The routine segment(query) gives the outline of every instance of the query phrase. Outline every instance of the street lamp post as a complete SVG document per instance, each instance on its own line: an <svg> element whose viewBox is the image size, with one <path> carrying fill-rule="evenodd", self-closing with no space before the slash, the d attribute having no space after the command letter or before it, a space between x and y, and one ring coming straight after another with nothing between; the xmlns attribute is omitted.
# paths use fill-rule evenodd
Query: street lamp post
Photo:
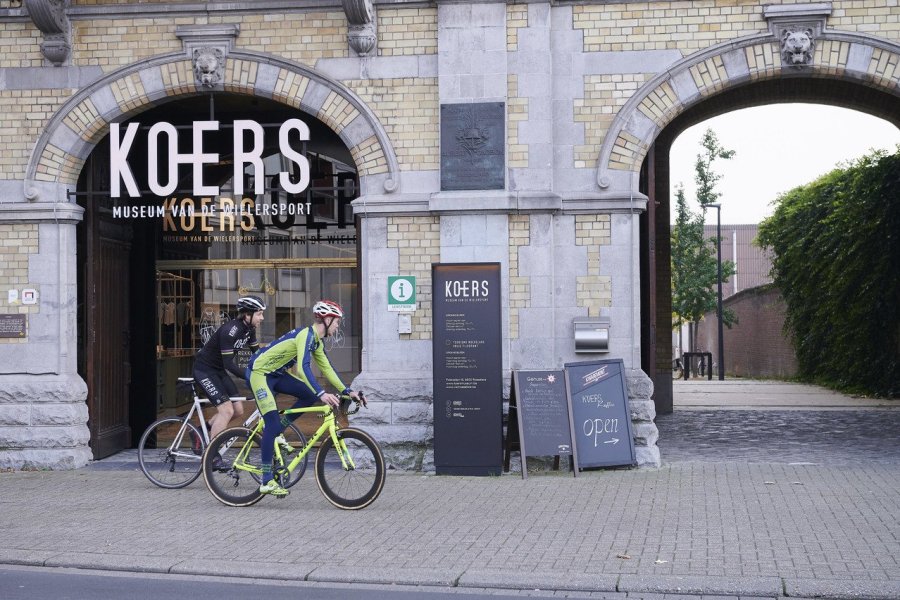
<svg viewBox="0 0 900 600"><path fill-rule="evenodd" d="M721 204L716 203L708 204L704 207L714 207L717 211L717 235L716 239L717 243L717 284L718 288L717 297L717 315L718 337L718 378L720 381L724 380L725 367L724 358L723 306L722 279L721 235Z"/></svg>

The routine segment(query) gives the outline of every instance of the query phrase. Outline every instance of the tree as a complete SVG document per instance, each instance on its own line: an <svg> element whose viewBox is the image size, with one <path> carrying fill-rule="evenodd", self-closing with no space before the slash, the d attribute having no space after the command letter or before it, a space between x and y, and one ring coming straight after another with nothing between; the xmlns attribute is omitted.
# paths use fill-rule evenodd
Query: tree
<svg viewBox="0 0 900 600"><path fill-rule="evenodd" d="M676 221L672 228L671 237L673 313L675 317L673 323L676 328L688 323L691 327L692 351L696 349L696 333L699 322L707 312L716 311L718 274L715 237L704 239L704 214L691 211L687 204L682 186L678 186L676 193ZM722 176L711 169L715 159L731 159L736 152L721 147L713 130L707 129L701 142L704 152L698 155L695 165L695 181L697 185L697 200L702 208L716 202L721 195L715 188ZM722 261L722 275L723 281L735 273L734 262ZM736 321L733 311L726 309L723 313L723 323L729 327Z"/></svg>
<svg viewBox="0 0 900 600"><path fill-rule="evenodd" d="M793 339L801 379L850 392L900 397L900 270L896 267L900 259L900 152L891 155L875 152L778 197L775 213L760 224L758 240L760 245L774 251L772 276L786 303L785 330Z"/></svg>

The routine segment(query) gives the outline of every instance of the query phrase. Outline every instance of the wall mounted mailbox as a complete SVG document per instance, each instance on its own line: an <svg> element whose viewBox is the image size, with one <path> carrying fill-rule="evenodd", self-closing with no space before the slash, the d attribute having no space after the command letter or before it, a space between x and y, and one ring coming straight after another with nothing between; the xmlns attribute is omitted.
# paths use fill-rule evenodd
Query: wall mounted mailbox
<svg viewBox="0 0 900 600"><path fill-rule="evenodd" d="M575 353L602 353L609 352L609 336L610 320L608 316L601 316L599 317L577 317L573 319L575 344Z"/></svg>

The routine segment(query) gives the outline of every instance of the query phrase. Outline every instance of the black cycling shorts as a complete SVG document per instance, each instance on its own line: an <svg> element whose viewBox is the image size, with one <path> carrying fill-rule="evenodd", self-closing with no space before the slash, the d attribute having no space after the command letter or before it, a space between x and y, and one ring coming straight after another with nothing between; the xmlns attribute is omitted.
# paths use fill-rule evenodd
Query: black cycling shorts
<svg viewBox="0 0 900 600"><path fill-rule="evenodd" d="M229 375L224 371L220 372L212 369L208 370L195 366L193 373L195 379L201 389L209 399L213 406L217 406L226 402L230 401L230 397L239 395L236 385Z"/></svg>

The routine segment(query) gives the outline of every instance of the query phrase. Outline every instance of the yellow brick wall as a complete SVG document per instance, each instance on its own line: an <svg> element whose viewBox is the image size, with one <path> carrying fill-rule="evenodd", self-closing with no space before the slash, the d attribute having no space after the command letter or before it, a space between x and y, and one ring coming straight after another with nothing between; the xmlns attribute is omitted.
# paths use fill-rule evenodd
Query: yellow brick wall
<svg viewBox="0 0 900 600"><path fill-rule="evenodd" d="M576 277L576 299L579 306L588 308L588 315L593 317L600 316L600 307L611 307L611 276L600 276L600 247L611 244L610 215L575 215L575 234L576 246L587 246L587 275Z"/></svg>
<svg viewBox="0 0 900 600"><path fill-rule="evenodd" d="M237 48L269 53L313 67L318 58L344 58L351 55L347 39L348 28L347 19L343 11L322 12L282 13L220 16L214 15L208 20L212 24L240 24L240 34L235 43Z"/></svg>
<svg viewBox="0 0 900 600"><path fill-rule="evenodd" d="M358 95L373 110L388 134L393 145L401 170L435 170L439 168L440 160L439 133L439 106L438 83L436 78L426 78L416 79L401 79L373 80L358 80L342 82Z"/></svg>
<svg viewBox="0 0 900 600"><path fill-rule="evenodd" d="M507 4L507 16L506 20L507 32L507 50L511 52L518 50L518 30L528 26L528 4Z"/></svg>
<svg viewBox="0 0 900 600"><path fill-rule="evenodd" d="M519 144L518 129L519 123L528 120L529 112L529 105L528 98L518 98L518 76L514 74L507 75L508 81L507 116L507 159L509 168L528 168L528 144Z"/></svg>
<svg viewBox="0 0 900 600"><path fill-rule="evenodd" d="M437 8L384 8L379 6L377 10L377 31L378 37L377 52L379 56L428 55L437 53Z"/></svg>
<svg viewBox="0 0 900 600"><path fill-rule="evenodd" d="M593 75L584 77L584 98L574 100L574 120L585 124L584 145L576 145L574 150L575 168L594 168L607 131L619 110L630 98L654 74L645 74L625 75L618 74L614 75Z"/></svg>
<svg viewBox="0 0 900 600"><path fill-rule="evenodd" d="M43 40L42 33L29 21L27 22L14 22L0 23L0 67L42 67L44 59L40 51L40 44Z"/></svg>
<svg viewBox="0 0 900 600"><path fill-rule="evenodd" d="M850 1L833 3L833 10L827 24L831 28L866 33L894 40L900 40L900 3L896 0L854 0Z"/></svg>
<svg viewBox="0 0 900 600"><path fill-rule="evenodd" d="M0 179L19 179L23 178L31 152L39 136L45 129L47 122L74 90L8 90L0 92L0 160Z"/></svg>
<svg viewBox="0 0 900 600"><path fill-rule="evenodd" d="M399 261L399 274L416 276L416 288L417 309L412 316L412 333L401 335L401 339L431 339L433 328L432 287L432 263L440 262L440 218L435 216L389 217L387 223L387 247L398 249Z"/></svg>
<svg viewBox="0 0 900 600"><path fill-rule="evenodd" d="M896 54L880 49L876 49L870 61L868 72L875 77L877 82L888 86L892 85L896 88L900 83L900 55Z"/></svg>
<svg viewBox="0 0 900 600"><path fill-rule="evenodd" d="M40 294L40 289L29 281L29 257L39 252L39 233L37 224L1 224L0 229L0 264L4 265L0 271L0 289L4 290L0 298L0 314L35 314L39 312L39 304L25 306L21 304L11 305L8 301L7 290L18 289L20 302L23 288L35 288ZM27 330L24 338L0 338L0 343L27 343Z"/></svg>
<svg viewBox="0 0 900 600"><path fill-rule="evenodd" d="M765 2L750 0L703 0L691 1L573 5L573 27L583 32L585 51L626 51L676 49L687 55L716 44L744 36L767 31L768 25L763 16L763 4L794 4L792 0ZM900 6L896 0L855 0L832 3L832 14L828 21L829 28L870 33L891 39L900 39Z"/></svg>
<svg viewBox="0 0 900 600"><path fill-rule="evenodd" d="M530 217L526 215L509 215L508 227L509 231L509 335L511 339L519 339L519 310L530 307L531 294L529 277L519 272L519 248L530 245Z"/></svg>
<svg viewBox="0 0 900 600"><path fill-rule="evenodd" d="M72 21L72 46L71 63L77 66L97 66L108 72L153 56L182 51L182 42L175 35L175 28L179 25L194 24L196 20L192 17L175 19L157 18Z"/></svg>

